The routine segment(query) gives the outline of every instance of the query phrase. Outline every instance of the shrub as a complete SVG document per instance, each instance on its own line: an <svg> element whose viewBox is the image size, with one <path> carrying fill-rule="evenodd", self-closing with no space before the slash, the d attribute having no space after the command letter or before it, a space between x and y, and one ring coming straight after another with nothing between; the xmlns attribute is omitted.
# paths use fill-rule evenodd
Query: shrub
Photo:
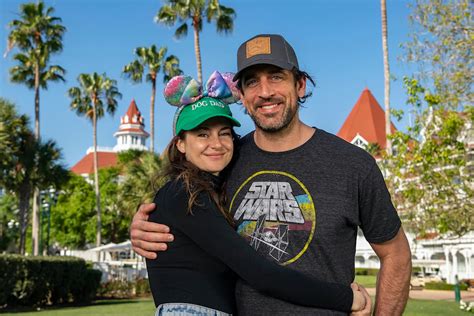
<svg viewBox="0 0 474 316"><path fill-rule="evenodd" d="M15 255L0 255L0 298L0 306L13 306L17 305L32 306L72 302L79 303L85 303L94 298L100 281L101 272L87 268L84 260L79 258L69 257L30 257Z"/></svg>
<svg viewBox="0 0 474 316"><path fill-rule="evenodd" d="M355 274L358 275L364 275L377 276L379 269L371 268L355 268Z"/></svg>
<svg viewBox="0 0 474 316"><path fill-rule="evenodd" d="M134 288L133 283L128 281L122 280L112 280L101 284L97 294L98 297L105 298L130 298L134 296Z"/></svg>
<svg viewBox="0 0 474 316"><path fill-rule="evenodd" d="M116 280L109 281L100 285L97 296L103 298L131 298L137 296L145 296L150 295L150 291L148 279L138 279L134 281Z"/></svg>
<svg viewBox="0 0 474 316"><path fill-rule="evenodd" d="M143 278L141 279L137 279L135 282L136 293L134 293L138 296L145 296L150 295L151 292L148 279L143 279Z"/></svg>
<svg viewBox="0 0 474 316"><path fill-rule="evenodd" d="M434 290L441 290L454 291L454 284L450 284L443 282L428 282L426 283L425 284L425 289ZM460 289L463 290L467 290L468 285L464 283L460 283Z"/></svg>

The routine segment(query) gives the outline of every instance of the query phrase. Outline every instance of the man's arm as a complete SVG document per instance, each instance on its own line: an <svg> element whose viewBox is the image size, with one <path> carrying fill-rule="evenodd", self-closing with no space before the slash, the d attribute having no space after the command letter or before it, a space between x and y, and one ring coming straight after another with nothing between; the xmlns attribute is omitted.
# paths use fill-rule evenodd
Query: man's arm
<svg viewBox="0 0 474 316"><path fill-rule="evenodd" d="M148 222L149 215L155 208L154 202L149 204L142 204L134 216L130 228L130 237L133 250L138 254L149 259L155 259L157 256L156 251L163 251L167 249L167 242L173 241L173 235L169 233L169 227L158 223Z"/></svg>
<svg viewBox="0 0 474 316"><path fill-rule="evenodd" d="M411 263L411 253L407 239L401 227L396 236L392 239L386 242L378 244L371 243L371 246L379 258L381 265L377 280L376 293L376 297L374 315L402 315L408 298L412 264Z"/></svg>

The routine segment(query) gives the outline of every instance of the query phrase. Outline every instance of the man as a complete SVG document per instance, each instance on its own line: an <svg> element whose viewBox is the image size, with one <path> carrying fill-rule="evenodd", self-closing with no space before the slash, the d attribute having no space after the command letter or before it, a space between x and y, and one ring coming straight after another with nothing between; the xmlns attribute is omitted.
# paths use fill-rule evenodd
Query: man
<svg viewBox="0 0 474 316"><path fill-rule="evenodd" d="M354 280L354 261L357 231L359 225L365 236L380 259L381 267L378 277L375 310L376 315L401 315L408 297L408 289L411 270L411 257L409 246L380 171L373 158L363 150L319 129L304 124L299 117L300 104L306 100L306 81L311 79L306 73L300 70L295 52L281 35L257 35L241 45L237 53L238 71L234 79L238 81L242 102L255 124L255 131L245 136L238 157L228 179L229 208L237 225L237 230L256 250L267 258L327 281L349 284ZM237 285L236 296L239 315L338 315L336 311L316 310L294 305L262 295L251 288L242 281ZM167 248L165 242L172 240L169 229L161 225L145 222L154 205L141 206L135 216L131 228L131 240L136 252L148 258L155 258L156 252Z"/></svg>

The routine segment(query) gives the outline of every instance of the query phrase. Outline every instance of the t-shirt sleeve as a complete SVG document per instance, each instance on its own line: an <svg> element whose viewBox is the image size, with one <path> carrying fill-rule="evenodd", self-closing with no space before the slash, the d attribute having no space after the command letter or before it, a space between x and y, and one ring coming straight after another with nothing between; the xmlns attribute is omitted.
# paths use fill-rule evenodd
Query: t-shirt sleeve
<svg viewBox="0 0 474 316"><path fill-rule="evenodd" d="M391 197L386 185L382 174L377 164L373 161L373 166L366 177L361 183L359 187L359 215L361 224L361 228L367 241L371 243L382 243L394 238L401 226L401 221L391 201Z"/></svg>
<svg viewBox="0 0 474 316"><path fill-rule="evenodd" d="M275 262L270 261L257 253L243 238L238 235L228 223L207 194L200 194L198 201L199 205L194 207L191 215L184 211L187 207L187 196L175 196L172 203L167 203L167 210L166 215L175 227L190 238L208 254L217 258L225 264L244 280L257 290L274 297L300 305L338 310L346 312L351 310L353 294L349 286L321 281L294 270L281 266Z"/></svg>

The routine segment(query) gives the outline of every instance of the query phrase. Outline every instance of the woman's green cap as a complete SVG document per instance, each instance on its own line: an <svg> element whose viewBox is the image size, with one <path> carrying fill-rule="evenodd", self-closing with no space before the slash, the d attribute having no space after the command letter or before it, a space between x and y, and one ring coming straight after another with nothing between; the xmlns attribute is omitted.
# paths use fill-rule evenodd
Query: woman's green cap
<svg viewBox="0 0 474 316"><path fill-rule="evenodd" d="M185 131L192 130L196 128L207 120L214 117L223 117L228 119L232 126L240 127L241 125L239 121L232 117L232 113L228 105L221 100L209 97L204 97L195 102L178 109L177 115L178 115L175 128L175 135L179 135L180 131Z"/></svg>

